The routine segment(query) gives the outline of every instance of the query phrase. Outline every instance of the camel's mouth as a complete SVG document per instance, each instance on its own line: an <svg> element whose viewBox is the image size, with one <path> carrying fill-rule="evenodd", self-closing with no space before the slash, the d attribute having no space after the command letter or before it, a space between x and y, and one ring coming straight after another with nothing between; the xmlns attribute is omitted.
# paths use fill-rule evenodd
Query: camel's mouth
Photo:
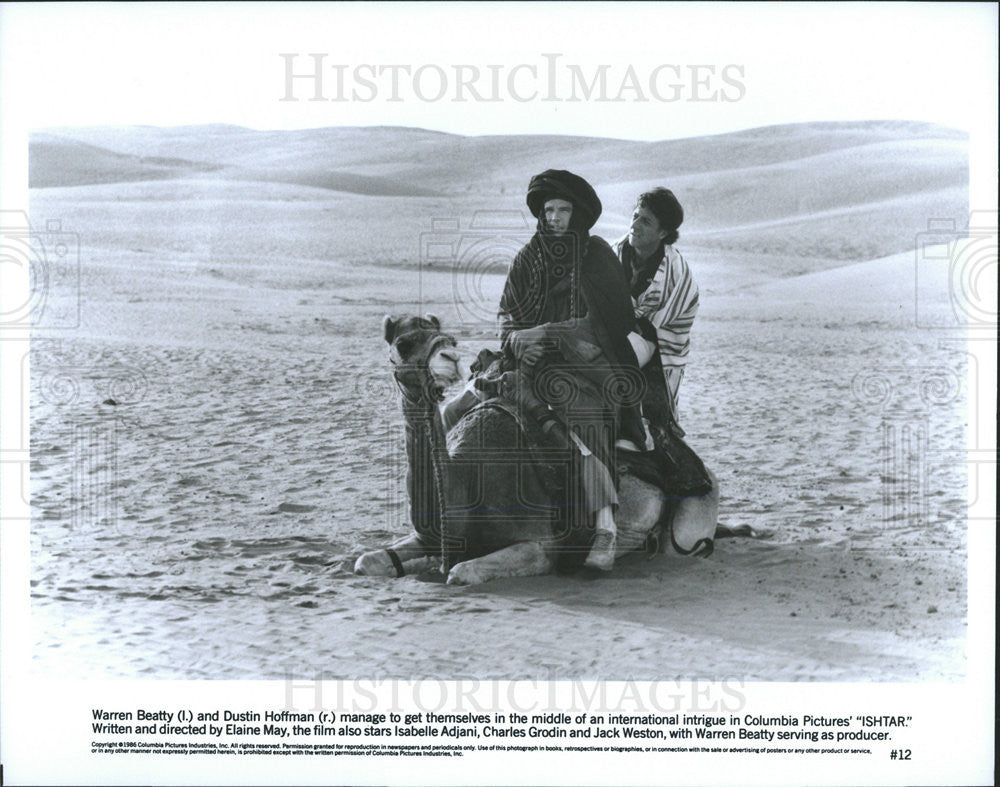
<svg viewBox="0 0 1000 787"><path fill-rule="evenodd" d="M446 389L465 379L468 375L468 369L463 369L461 355L455 345L440 341L433 350L428 360L428 368L435 386L442 390Z"/></svg>

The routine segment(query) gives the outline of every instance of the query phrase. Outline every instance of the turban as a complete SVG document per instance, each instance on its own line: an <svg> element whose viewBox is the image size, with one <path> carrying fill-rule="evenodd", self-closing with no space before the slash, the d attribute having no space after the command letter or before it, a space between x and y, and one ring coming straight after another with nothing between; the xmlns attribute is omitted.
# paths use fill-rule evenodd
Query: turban
<svg viewBox="0 0 1000 787"><path fill-rule="evenodd" d="M574 207L574 217L581 222L584 229L589 230L601 215L602 205L594 190L588 182L581 177L565 170L547 170L531 178L529 185L526 202L533 215L538 218L542 212L545 202L554 198L563 199L572 203Z"/></svg>

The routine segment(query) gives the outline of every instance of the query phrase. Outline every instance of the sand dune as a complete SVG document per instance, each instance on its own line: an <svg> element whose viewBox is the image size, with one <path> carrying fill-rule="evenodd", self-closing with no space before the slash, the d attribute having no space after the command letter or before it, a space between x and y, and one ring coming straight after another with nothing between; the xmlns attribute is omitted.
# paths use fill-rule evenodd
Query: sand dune
<svg viewBox="0 0 1000 787"><path fill-rule="evenodd" d="M932 265L920 264L918 273L918 256L913 250L884 258L847 265L833 269L775 281L746 290L745 294L776 303L794 302L804 304L827 303L834 292L838 301L873 303L882 305L889 311L896 311L900 302L910 306L916 296L926 303L943 304L949 302L949 267L944 264ZM947 246L926 246L925 255L930 259L947 260Z"/></svg>
<svg viewBox="0 0 1000 787"><path fill-rule="evenodd" d="M32 137L29 161L29 181L32 188L45 188L190 178L202 177L206 173L214 173L222 179L266 183L273 182L360 194L396 196L422 196L435 194L432 190L392 179L338 170L278 167L266 169L233 166L166 156L142 156L120 153L100 147L47 134L37 134Z"/></svg>
<svg viewBox="0 0 1000 787"><path fill-rule="evenodd" d="M968 172L967 145L965 141L948 139L921 139L875 143L776 162L671 176L669 183L674 193L685 194L684 207L698 227L724 226L803 215L956 187L967 187ZM630 198L658 183L655 171L636 181L613 182L602 187L603 198L611 204L627 203Z"/></svg>
<svg viewBox="0 0 1000 787"><path fill-rule="evenodd" d="M361 174L340 170L297 169L275 168L266 170L234 168L226 171L226 176L238 178L243 181L274 182L372 196L408 197L435 196L435 191L397 179Z"/></svg>
<svg viewBox="0 0 1000 787"><path fill-rule="evenodd" d="M29 160L29 180L31 187L41 188L177 178L219 169L217 165L166 156L139 156L116 152L89 144L45 134L34 134L31 140Z"/></svg>
<svg viewBox="0 0 1000 787"><path fill-rule="evenodd" d="M877 258L904 249L912 249L920 233L927 231L929 222L940 217L958 222L968 200L966 189L958 186L936 191L923 192L869 203L801 214L702 233L695 229L686 234L684 242L732 251L795 256L803 259L818 258L818 267L828 267L852 260Z"/></svg>
<svg viewBox="0 0 1000 787"><path fill-rule="evenodd" d="M607 173L618 172L617 179L649 177L650 168L680 174L772 164L867 145L925 139L966 141L964 132L928 123L897 121L864 121L791 124L703 137L657 142L643 142L579 136L535 135L469 137L421 129L397 127L354 127L280 131L257 131L237 126L219 125L160 128L151 126L52 128L45 132L139 156L178 156L189 159L241 166L251 162L269 166L321 166L332 158L346 165L411 167L448 181L479 173L478 183L497 172L519 185L519 168L525 164L527 172L539 167L538 160L563 159L581 169L604 166Z"/></svg>
<svg viewBox="0 0 1000 787"><path fill-rule="evenodd" d="M191 177L291 185L357 195L363 202L338 201L327 218L338 223L348 239L364 233L368 215L388 211L414 236L428 216L470 215L476 209L524 211L523 194L529 175L547 167L568 168L588 176L602 196L606 213L595 230L612 238L625 231L635 194L654 185L669 185L678 195L688 214L682 233L685 244L812 259L819 268L844 261L880 257L912 246L914 234L926 228L927 218L960 218L967 214L967 137L962 133L929 124L871 122L851 124L806 124L693 139L649 143L581 137L466 137L414 129L383 128L261 132L232 126L108 129L64 129L32 137L31 186L42 187L164 179L177 181L178 201L187 199L193 185L178 182ZM386 209L369 199L399 198ZM414 201L418 198L438 198L438 202ZM170 200L169 188L158 192Z"/></svg>

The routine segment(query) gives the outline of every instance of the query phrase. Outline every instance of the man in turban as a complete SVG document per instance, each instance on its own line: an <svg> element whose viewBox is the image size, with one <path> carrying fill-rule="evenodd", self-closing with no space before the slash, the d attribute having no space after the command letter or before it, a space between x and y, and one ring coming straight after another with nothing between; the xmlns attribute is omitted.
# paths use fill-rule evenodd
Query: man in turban
<svg viewBox="0 0 1000 787"><path fill-rule="evenodd" d="M615 441L624 440L638 447L646 442L638 407L643 391L643 380L629 337L636 327L628 285L618 259L604 239L588 234L603 210L594 189L583 178L564 170L548 170L530 179L526 203L538 222L535 234L516 256L506 280L499 311L500 331L503 349L521 362L518 398L537 414L540 407L554 412L581 454L583 492L588 512L595 517L595 537L586 565L608 571L613 565L616 531L614 512L618 502L613 477Z"/></svg>

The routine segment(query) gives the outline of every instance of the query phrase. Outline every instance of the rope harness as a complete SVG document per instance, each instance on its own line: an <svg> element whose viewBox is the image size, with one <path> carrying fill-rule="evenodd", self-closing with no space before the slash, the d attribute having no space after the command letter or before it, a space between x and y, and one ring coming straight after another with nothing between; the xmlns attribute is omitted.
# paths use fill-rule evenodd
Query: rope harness
<svg viewBox="0 0 1000 787"><path fill-rule="evenodd" d="M447 542L446 503L442 474L435 457L440 455L440 451L447 451L446 446L441 446L435 420L437 403L441 397L441 390L436 388L429 367L429 360L441 345L456 346L456 341L452 337L440 333L420 342L420 346L415 358L409 359L406 363L393 365L393 379L404 401L404 415L411 415L418 411L422 417L424 436L430 448L430 459L432 478L438 511L441 569L443 574L447 572ZM417 329L397 336L392 345L397 345L402 338L409 338L416 334L432 333L424 329ZM398 574L402 577L402 565L396 565L398 559L398 555L393 562Z"/></svg>

